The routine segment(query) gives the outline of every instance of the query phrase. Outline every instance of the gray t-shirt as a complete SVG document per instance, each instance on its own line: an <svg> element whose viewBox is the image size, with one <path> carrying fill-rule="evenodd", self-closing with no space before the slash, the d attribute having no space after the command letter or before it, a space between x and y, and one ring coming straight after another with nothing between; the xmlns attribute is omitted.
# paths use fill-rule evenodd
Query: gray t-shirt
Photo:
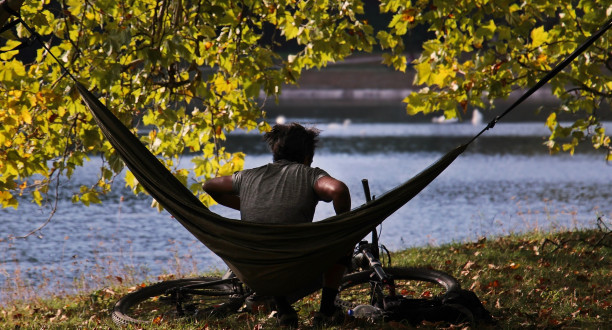
<svg viewBox="0 0 612 330"><path fill-rule="evenodd" d="M233 190L240 196L240 206L241 220L265 223L281 223L286 224L312 222L316 206L319 200L314 191L314 183L322 177L330 175L323 170L301 164L282 160L256 168L241 171L233 174Z"/></svg>

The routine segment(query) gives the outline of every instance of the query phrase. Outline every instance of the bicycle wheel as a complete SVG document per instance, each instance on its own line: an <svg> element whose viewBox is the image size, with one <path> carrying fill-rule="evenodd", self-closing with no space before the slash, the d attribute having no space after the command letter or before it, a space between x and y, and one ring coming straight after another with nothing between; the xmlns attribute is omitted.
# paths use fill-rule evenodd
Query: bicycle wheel
<svg viewBox="0 0 612 330"><path fill-rule="evenodd" d="M197 318L215 316L225 316L237 311L243 304L245 296L237 287L235 278L222 280L218 278L204 277L205 278L181 279L161 282L141 289L126 295L115 304L112 315L112 319L116 324L121 326L133 324L160 323L185 318Z"/></svg>
<svg viewBox="0 0 612 330"><path fill-rule="evenodd" d="M407 297L427 298L442 295L452 291L460 291L460 284L456 279L448 274L437 270L417 268L383 268L385 272L393 277L395 284L395 294ZM358 305L367 304L382 304L382 297L375 296L389 294L386 292L373 292L371 283L374 270L368 270L346 275L343 279L336 303L342 307L347 308L353 308ZM381 287L376 290L382 290Z"/></svg>

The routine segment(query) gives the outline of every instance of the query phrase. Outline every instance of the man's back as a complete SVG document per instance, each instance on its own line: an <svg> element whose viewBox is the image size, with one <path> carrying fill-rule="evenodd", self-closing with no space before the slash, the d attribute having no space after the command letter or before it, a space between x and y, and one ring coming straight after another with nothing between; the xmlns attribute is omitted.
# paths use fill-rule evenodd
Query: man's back
<svg viewBox="0 0 612 330"><path fill-rule="evenodd" d="M323 170L311 167L319 131L315 129L307 129L296 123L288 125L275 125L264 137L273 154L274 163L257 168L238 172L233 175L214 178L204 183L204 190L218 203L241 211L242 220L271 223L299 223L312 221L315 208L319 200L332 203L337 214L349 211L351 204L350 194L347 186L342 182L331 177ZM334 302L343 273L350 261L351 251L347 251L347 255L339 260L326 271L323 277L323 285L319 315L324 318L330 317L337 311ZM296 312L283 295L275 297L280 326L298 327L298 318ZM320 319L315 313L316 319Z"/></svg>
<svg viewBox="0 0 612 330"><path fill-rule="evenodd" d="M285 224L311 222L319 199L313 188L317 180L328 175L325 171L318 168L313 168L299 163L282 160L256 168L235 173L233 177L233 189L240 199L240 210L242 220L267 223L281 223Z"/></svg>

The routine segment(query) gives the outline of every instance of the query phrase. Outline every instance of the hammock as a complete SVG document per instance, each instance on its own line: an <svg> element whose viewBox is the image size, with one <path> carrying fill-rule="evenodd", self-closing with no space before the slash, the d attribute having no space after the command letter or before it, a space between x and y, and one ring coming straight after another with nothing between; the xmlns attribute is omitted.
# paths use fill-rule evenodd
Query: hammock
<svg viewBox="0 0 612 330"><path fill-rule="evenodd" d="M466 149L467 144L462 145L446 154L432 165L408 181L374 200L349 212L312 223L284 225L280 224L263 224L230 219L213 213L200 202L141 142L126 126L84 86L77 82L76 86L83 100L92 113L103 133L147 192L208 248L222 259L241 281L260 294L267 295L282 295L299 290L303 286L316 280L326 270L384 220L416 195L432 181Z"/></svg>
<svg viewBox="0 0 612 330"><path fill-rule="evenodd" d="M41 44L75 83L78 90L104 134L145 189L188 230L223 260L242 281L258 293L265 295L282 295L299 290L304 285L313 281L379 224L418 193L432 181L464 151L468 145L557 74L612 26L612 19L608 20L603 27L554 68L471 140L451 151L416 176L373 201L343 214L331 217L322 221L307 224L275 225L254 223L225 218L208 210L113 114L70 73L30 26L23 21L18 13L8 6L6 1L1 8L18 18L9 27L20 22Z"/></svg>

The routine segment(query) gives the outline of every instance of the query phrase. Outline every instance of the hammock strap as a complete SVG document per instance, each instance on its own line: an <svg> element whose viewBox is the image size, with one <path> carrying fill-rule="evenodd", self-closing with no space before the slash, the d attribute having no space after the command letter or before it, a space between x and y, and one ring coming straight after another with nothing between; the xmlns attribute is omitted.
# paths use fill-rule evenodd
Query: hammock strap
<svg viewBox="0 0 612 330"><path fill-rule="evenodd" d="M0 28L0 33L5 33L3 32L7 31L18 24L22 22L21 18L18 18L6 24L4 27Z"/></svg>
<svg viewBox="0 0 612 330"><path fill-rule="evenodd" d="M21 20L20 13L9 6L8 1L3 1L2 4L2 9L9 13L11 15L18 17L18 20Z"/></svg>

